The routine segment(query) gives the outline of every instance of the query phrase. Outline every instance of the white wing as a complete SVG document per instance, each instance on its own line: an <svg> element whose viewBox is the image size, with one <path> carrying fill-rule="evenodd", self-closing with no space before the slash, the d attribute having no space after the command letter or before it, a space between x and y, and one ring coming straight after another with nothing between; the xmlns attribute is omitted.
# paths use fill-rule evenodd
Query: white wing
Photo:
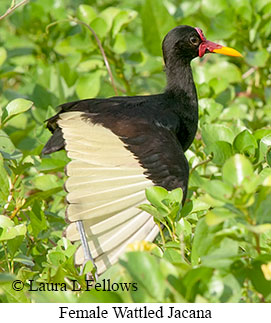
<svg viewBox="0 0 271 323"><path fill-rule="evenodd" d="M94 259L99 273L104 271L117 260L128 244L134 241L141 240L152 241L158 233L158 228L154 222L152 216L136 207L145 202L145 188L154 184L144 174L145 169L140 164L135 157L124 145L117 135L100 125L95 125L82 117L82 112L75 111L61 114L58 123L62 130L68 156L72 160L68 164L66 170L68 179L65 185L67 192L67 200L69 204L67 208L67 218L71 222L66 231L66 237L72 241L76 241L80 239L75 220L82 220L86 234L91 254ZM84 260L83 250L80 246L75 257L76 264L82 264Z"/></svg>

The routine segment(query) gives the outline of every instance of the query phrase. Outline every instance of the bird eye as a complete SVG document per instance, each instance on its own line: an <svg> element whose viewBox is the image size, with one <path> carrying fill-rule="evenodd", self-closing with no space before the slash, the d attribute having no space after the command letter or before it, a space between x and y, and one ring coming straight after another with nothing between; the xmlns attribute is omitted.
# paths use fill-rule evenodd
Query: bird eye
<svg viewBox="0 0 271 323"><path fill-rule="evenodd" d="M192 36L190 39L190 41L193 45L198 46L200 41L198 37Z"/></svg>

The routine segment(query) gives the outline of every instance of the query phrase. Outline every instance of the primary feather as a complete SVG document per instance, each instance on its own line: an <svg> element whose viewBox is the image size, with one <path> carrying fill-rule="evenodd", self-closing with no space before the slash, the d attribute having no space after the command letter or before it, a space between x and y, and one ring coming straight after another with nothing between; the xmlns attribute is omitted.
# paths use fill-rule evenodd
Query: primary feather
<svg viewBox="0 0 271 323"><path fill-rule="evenodd" d="M83 113L78 111L59 114L58 124L62 131L68 156L73 160L67 166L66 170L69 177L65 186L68 193L66 198L68 203L67 212L67 219L71 222L66 231L66 237L72 241L81 239L74 221L82 220L91 253L95 261L99 273L112 264L122 250L132 241L138 238L147 240L159 231L151 216L145 212L138 209L138 205L145 202L145 188L152 185L152 181L147 178L145 171L132 153L124 147L123 143L118 136L108 129L83 118ZM80 265L84 262L84 255L80 247L76 255L76 263Z"/></svg>

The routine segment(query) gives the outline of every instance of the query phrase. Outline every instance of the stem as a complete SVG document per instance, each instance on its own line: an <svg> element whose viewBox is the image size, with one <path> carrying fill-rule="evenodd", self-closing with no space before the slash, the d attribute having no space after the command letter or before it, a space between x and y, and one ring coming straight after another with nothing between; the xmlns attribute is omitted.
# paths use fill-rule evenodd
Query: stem
<svg viewBox="0 0 271 323"><path fill-rule="evenodd" d="M126 89L127 90L122 92L126 93L125 92L129 95L133 94L132 93L129 81L128 80L125 75L123 67L123 63L118 61L115 57L114 54L113 52L110 58L114 61L113 62L116 64L114 65L119 67L120 71L119 75L122 80L123 80Z"/></svg>
<svg viewBox="0 0 271 323"><path fill-rule="evenodd" d="M208 163L212 160L212 157L210 157L205 160L201 162L196 165L191 169L190 174L191 175L194 170L198 167Z"/></svg>
<svg viewBox="0 0 271 323"><path fill-rule="evenodd" d="M256 243L256 247L255 248L258 254L260 255L261 253L260 241L260 237L257 233L253 233L255 238Z"/></svg>
<svg viewBox="0 0 271 323"><path fill-rule="evenodd" d="M9 195L7 199L7 203L4 207L3 214L4 216L7 212L7 210L10 204L13 199L14 189L16 182L19 176L20 175L16 175L13 182L10 184L10 188ZM15 210L14 210L12 214L12 215L11 219L12 218L16 215L17 211L16 212L13 216L13 214Z"/></svg>
<svg viewBox="0 0 271 323"><path fill-rule="evenodd" d="M7 250L6 249L5 242L1 243L3 244L3 247L5 255L6 260L8 267L10 273L11 271L11 269L10 264L8 258Z"/></svg>
<svg viewBox="0 0 271 323"><path fill-rule="evenodd" d="M159 228L160 234L162 239L163 247L165 246L165 239L163 231L161 227L161 226L160 222L157 222L157 224Z"/></svg>
<svg viewBox="0 0 271 323"><path fill-rule="evenodd" d="M185 247L184 240L184 236L183 232L181 232L179 237L180 243L180 250L182 258L185 259Z"/></svg>
<svg viewBox="0 0 271 323"><path fill-rule="evenodd" d="M118 92L117 87L114 81L113 75L111 69L106 55L100 40L97 35L93 28L89 26L89 25L82 21L72 17L69 17L69 19L64 19L57 21L54 22L50 24L46 27L46 33L48 33L49 29L50 28L55 25L59 23L66 22L75 22L76 24L80 24L88 28L93 35L97 43L101 53L103 57L104 62L110 78L111 84L116 95L118 95Z"/></svg>
<svg viewBox="0 0 271 323"><path fill-rule="evenodd" d="M260 240L260 235L258 233L254 232L253 231L253 235L255 239L256 244L255 248L257 252L260 256L261 253ZM256 224L251 218L247 210L248 209L240 208L241 211L246 217L247 222L252 226L255 226Z"/></svg>
<svg viewBox="0 0 271 323"><path fill-rule="evenodd" d="M113 88L116 95L118 95L117 87L116 87L111 69L106 55L100 40L97 35L93 28L84 22L72 17L71 16L70 20L76 22L74 23L80 24L84 26L90 30L94 37L97 43L101 53L109 75L111 82Z"/></svg>
<svg viewBox="0 0 271 323"><path fill-rule="evenodd" d="M168 216L167 218L169 225L170 223L171 229L170 234L173 241L176 241L176 237L175 230L174 221L172 221Z"/></svg>
<svg viewBox="0 0 271 323"><path fill-rule="evenodd" d="M122 92L126 94L127 94L127 90L124 88L118 85L116 85L117 89ZM108 80L105 80L105 83L110 84L112 83Z"/></svg>
<svg viewBox="0 0 271 323"><path fill-rule="evenodd" d="M15 11L17 8L26 4L30 1L28 0L24 0L19 3L16 5L15 6L15 1L13 0L9 9L1 16L0 15L0 20L4 19L6 17Z"/></svg>
<svg viewBox="0 0 271 323"><path fill-rule="evenodd" d="M245 79L255 72L257 69L256 67L251 67L249 70L242 75L242 79Z"/></svg>

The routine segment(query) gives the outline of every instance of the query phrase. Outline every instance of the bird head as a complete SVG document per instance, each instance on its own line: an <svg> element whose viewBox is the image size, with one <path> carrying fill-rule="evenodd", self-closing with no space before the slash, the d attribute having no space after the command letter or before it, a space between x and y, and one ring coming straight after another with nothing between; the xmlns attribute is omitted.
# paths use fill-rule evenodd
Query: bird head
<svg viewBox="0 0 271 323"><path fill-rule="evenodd" d="M230 56L242 56L239 52L232 48L223 46L213 42L207 40L204 35L201 29L196 27L196 29L190 26L182 25L176 27L169 32L165 37L162 46L165 63L167 66L167 62L171 59L176 60L182 59L181 60L189 62L193 59L197 57L203 57L207 53L218 53Z"/></svg>

